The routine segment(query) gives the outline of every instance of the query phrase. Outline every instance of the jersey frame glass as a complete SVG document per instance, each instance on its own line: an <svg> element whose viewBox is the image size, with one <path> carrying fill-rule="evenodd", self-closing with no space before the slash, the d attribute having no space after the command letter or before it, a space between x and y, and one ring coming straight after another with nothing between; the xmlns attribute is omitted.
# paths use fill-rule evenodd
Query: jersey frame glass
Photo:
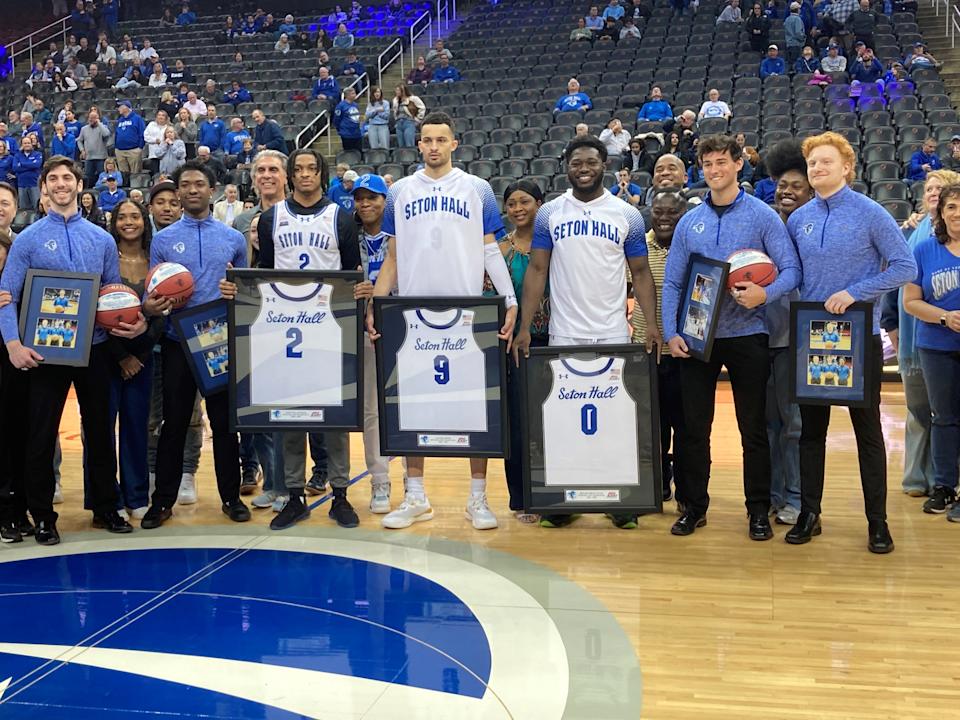
<svg viewBox="0 0 960 720"><path fill-rule="evenodd" d="M835 315L826 310L822 302L807 302L795 301L790 304L790 352L791 401L801 404L824 405L843 405L851 407L868 407L872 401L871 390L880 378L876 378L873 335L873 302L854 302L843 314Z"/></svg>
<svg viewBox="0 0 960 720"><path fill-rule="evenodd" d="M362 272L321 270L227 269L227 280L237 285L236 299L229 303L229 349L231 366L229 392L231 431L245 432L326 431L354 431L363 428L363 301L354 299L354 286L365 279ZM315 292L286 299L298 302L318 298L303 310L294 309L294 315L279 313L263 322L276 322L281 330L287 326L282 339L282 351L271 367L270 356L255 365L254 354L263 352L263 345L258 342L256 349L250 333L260 316L264 301L259 288L266 283L313 287ZM331 371L339 373L339 403L320 404L305 394L299 398L288 393L283 401L268 403L254 401L254 382L262 382L267 387L288 378L306 378ZM322 343L305 341L302 327L322 326L328 311L340 330L339 347L323 348ZM330 353L330 363L311 363L307 349ZM331 285L329 299L318 295L322 285ZM290 361L296 362L307 361L302 370L291 371Z"/></svg>
<svg viewBox="0 0 960 720"><path fill-rule="evenodd" d="M635 515L661 512L663 503L656 358L640 344L531 347L529 358L521 361L522 474L525 512L549 515L565 515L585 513L605 513ZM616 445L623 454L620 459L630 464L636 460L636 483L603 482L604 467L617 456L599 443L595 452L560 461L558 470L567 470L575 465L583 468L584 482L570 482L561 477L551 482L548 470L545 424L549 416L553 424L565 416L564 408L556 405L552 411L546 406L549 401L577 404L580 412L571 415L579 424L571 432L592 436L603 430L603 399L611 399L622 389L634 403L636 432L621 422L616 423ZM561 370L557 373L558 362L594 361L610 358L607 368L617 359L623 359L622 373L616 387L585 386L576 390L555 386L570 375ZM567 451L574 446L572 442L562 444Z"/></svg>
<svg viewBox="0 0 960 720"><path fill-rule="evenodd" d="M677 321L677 331L687 345L689 356L705 362L709 362L720 313L720 308L727 290L727 279L730 267L728 263L697 254L693 254L689 261L683 297L681 299Z"/></svg>
<svg viewBox="0 0 960 720"><path fill-rule="evenodd" d="M44 358L43 364L83 367L89 364L101 278L100 274L28 269L20 302L19 331L22 344L36 351Z"/></svg>
<svg viewBox="0 0 960 720"><path fill-rule="evenodd" d="M212 301L178 311L171 316L171 321L175 328L195 382L200 393L205 397L224 391L228 388L230 372L230 358L228 340L230 332L228 328L228 310L226 301L221 299Z"/></svg>
<svg viewBox="0 0 960 720"><path fill-rule="evenodd" d="M506 369L506 343L498 338L498 333L504 322L506 311L503 297L390 297L374 297L374 324L380 336L375 343L381 454L387 455L438 457L473 457L506 458L509 453L509 422L507 410ZM466 398L456 403L461 411L451 416L450 400L440 399L444 392L460 392L449 386L450 376L456 366L444 353L443 345L448 342L454 352L459 352L461 346L447 338L428 339L416 336L420 323L410 328L405 312L448 312L454 310L454 323L466 312L471 312L471 337L476 346L467 376L474 395L482 393L485 400L484 406L475 408L475 425L484 424L485 429L458 427L443 423L446 417L470 418L470 404ZM437 386L430 385L431 394L436 391L436 402L420 400L426 393L401 393L400 372L401 351L406 349L415 353L422 349L425 356L433 353L433 364L427 373L414 374L412 380L433 379ZM402 407L407 407L407 418L419 416L437 420L428 427L402 427ZM477 364L478 352L483 359L482 368ZM440 331L447 328L431 326L426 320L428 326Z"/></svg>

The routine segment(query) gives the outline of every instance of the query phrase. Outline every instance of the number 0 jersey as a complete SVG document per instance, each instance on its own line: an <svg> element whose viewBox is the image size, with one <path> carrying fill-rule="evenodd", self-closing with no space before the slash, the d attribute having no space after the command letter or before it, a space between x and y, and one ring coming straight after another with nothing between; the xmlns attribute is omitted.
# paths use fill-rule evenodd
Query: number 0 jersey
<svg viewBox="0 0 960 720"><path fill-rule="evenodd" d="M593 360L555 359L549 362L553 378L552 391L543 404L543 447L546 485L578 486L583 485L625 485L638 483L638 461L635 442L637 436L636 405L623 384L624 358L599 358Z"/></svg>
<svg viewBox="0 0 960 720"><path fill-rule="evenodd" d="M399 423L402 431L487 432L485 356L476 343L473 332L474 312L457 309L445 312L421 310L405 310L406 336L397 356L397 370L399 397Z"/></svg>
<svg viewBox="0 0 960 720"><path fill-rule="evenodd" d="M265 405L321 406L342 405L342 330L333 315L330 303L333 287L328 284L312 284L260 283L261 305L257 318L250 328L251 370L251 399L254 404Z"/></svg>
<svg viewBox="0 0 960 720"><path fill-rule="evenodd" d="M432 179L422 170L393 184L389 190L382 225L382 231L396 238L394 249L397 261L399 295L478 296L482 294L484 271L484 235L497 233L503 227L493 190L486 181L455 168L441 179Z"/></svg>

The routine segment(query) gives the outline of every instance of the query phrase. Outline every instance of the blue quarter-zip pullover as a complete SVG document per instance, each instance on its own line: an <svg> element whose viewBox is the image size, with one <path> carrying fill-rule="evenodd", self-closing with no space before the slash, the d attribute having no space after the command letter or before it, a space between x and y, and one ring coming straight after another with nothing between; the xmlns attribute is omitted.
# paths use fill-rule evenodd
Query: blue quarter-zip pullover
<svg viewBox="0 0 960 720"><path fill-rule="evenodd" d="M144 136L145 124L142 118L136 112L132 112L126 117L118 116L116 123L115 138L115 150L132 150L144 147Z"/></svg>
<svg viewBox="0 0 960 720"><path fill-rule="evenodd" d="M766 204L741 190L732 205L719 217L708 194L704 203L684 215L677 226L666 265L662 298L664 337L667 341L678 335L678 313L686 286L688 266L691 255L696 254L723 261L737 250L756 249L766 253L777 266L779 274L776 280L766 288L767 303L773 303L800 284L800 265L796 252L778 215ZM737 337L767 332L763 305L751 310L737 305L723 287L715 294L720 306L716 338Z"/></svg>
<svg viewBox="0 0 960 720"><path fill-rule="evenodd" d="M19 338L18 323L18 309L27 270L33 269L100 274L102 285L122 282L119 271L119 258L116 243L109 233L83 218L78 212L67 219L51 210L45 217L32 224L18 235L10 250L0 281L0 289L11 292L13 302L0 310L0 329L5 343ZM93 335L93 344L107 340L107 334L97 325Z"/></svg>
<svg viewBox="0 0 960 720"><path fill-rule="evenodd" d="M848 187L825 199L818 196L792 213L788 219L787 228L798 252L802 270L801 300L823 302L836 292L845 290L857 301L874 302L874 334L880 333L880 296L916 278L917 266L901 230L891 215L878 203Z"/></svg>
<svg viewBox="0 0 960 720"><path fill-rule="evenodd" d="M162 262L174 262L184 266L192 273L194 284L193 294L184 307L191 307L220 298L219 282L224 278L228 263L237 268L247 268L247 252L246 241L241 233L216 220L210 214L201 221L184 214L182 218L156 234L151 244L150 261L151 268ZM172 324L168 322L166 333L169 338L177 339Z"/></svg>
<svg viewBox="0 0 960 720"><path fill-rule="evenodd" d="M212 120L206 120L199 125L199 131L198 144L209 148L213 152L221 149L226 131L225 123L219 117Z"/></svg>

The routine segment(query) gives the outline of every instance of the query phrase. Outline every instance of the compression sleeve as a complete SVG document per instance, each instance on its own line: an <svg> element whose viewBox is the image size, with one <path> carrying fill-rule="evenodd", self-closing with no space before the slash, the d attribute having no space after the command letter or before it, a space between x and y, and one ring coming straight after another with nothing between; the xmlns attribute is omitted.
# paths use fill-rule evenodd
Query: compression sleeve
<svg viewBox="0 0 960 720"><path fill-rule="evenodd" d="M516 306L517 302L513 284L506 264L499 246L495 243L487 243L484 248L485 256L485 269L498 293L505 296L507 309Z"/></svg>

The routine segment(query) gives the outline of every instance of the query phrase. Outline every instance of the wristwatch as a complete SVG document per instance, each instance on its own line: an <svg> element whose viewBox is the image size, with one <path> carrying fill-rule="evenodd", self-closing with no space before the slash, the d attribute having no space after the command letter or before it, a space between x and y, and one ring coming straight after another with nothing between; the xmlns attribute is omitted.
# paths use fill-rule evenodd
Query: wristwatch
<svg viewBox="0 0 960 720"><path fill-rule="evenodd" d="M939 319L940 324L941 326L946 327L947 326L947 322L946 318L947 318L946 314L942 314Z"/></svg>

